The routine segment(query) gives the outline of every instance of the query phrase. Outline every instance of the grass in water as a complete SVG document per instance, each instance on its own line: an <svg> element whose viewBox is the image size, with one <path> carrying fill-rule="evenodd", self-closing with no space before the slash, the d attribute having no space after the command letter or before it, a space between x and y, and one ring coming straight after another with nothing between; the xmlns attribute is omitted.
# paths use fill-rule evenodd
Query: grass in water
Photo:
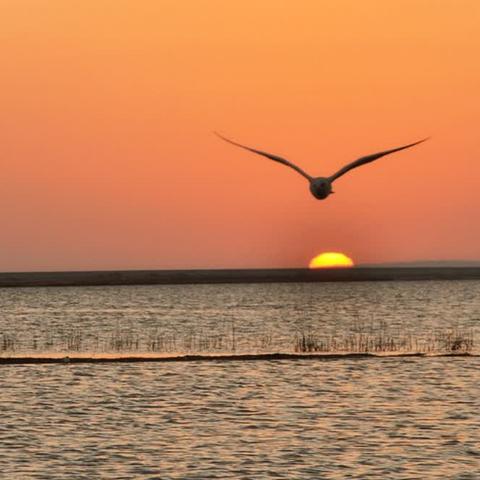
<svg viewBox="0 0 480 480"><path fill-rule="evenodd" d="M237 352L250 353L294 352L299 353L368 353L372 354L405 353L423 353L430 354L453 353L471 353L475 348L474 329L449 328L419 335L402 332L392 333L384 323L373 327L357 325L350 331L327 335L312 329L298 332L292 335L289 348L288 336L277 348L273 333L260 331L239 336L233 324L217 331L198 329L191 329L184 331L151 329L143 332L130 326L122 328L118 326L112 331L89 334L77 328L63 328L42 335L35 331L31 332L31 337L20 338L13 332L0 333L0 354L27 352L37 352L128 353L132 352L145 353L174 354L182 353L193 354L210 353L229 354Z"/></svg>
<svg viewBox="0 0 480 480"><path fill-rule="evenodd" d="M346 352L344 353L393 353L398 352L407 353L470 353L473 349L475 344L473 330L465 330L452 328L444 331L435 332L427 337L418 338L411 334L395 335L381 331L373 334L363 333L355 333L337 336L325 336L312 332L303 332L297 333L294 339L294 351L298 353L311 353L315 352L330 353Z"/></svg>

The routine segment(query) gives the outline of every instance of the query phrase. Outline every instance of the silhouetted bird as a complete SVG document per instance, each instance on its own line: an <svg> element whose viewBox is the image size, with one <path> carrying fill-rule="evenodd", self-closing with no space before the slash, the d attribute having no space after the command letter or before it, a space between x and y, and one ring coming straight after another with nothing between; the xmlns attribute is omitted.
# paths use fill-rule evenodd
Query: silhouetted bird
<svg viewBox="0 0 480 480"><path fill-rule="evenodd" d="M412 147L427 140L428 138L423 139L407 145L373 154L362 157L350 163L342 168L334 174L328 177L313 177L297 166L284 158L259 150L248 147L226 138L215 132L220 138L234 145L245 149L257 154L262 155L270 159L285 165L295 170L309 181L310 185L310 190L313 196L318 199L326 199L332 192L332 183L337 179L349 171L353 169L373 161L386 155L405 149Z"/></svg>

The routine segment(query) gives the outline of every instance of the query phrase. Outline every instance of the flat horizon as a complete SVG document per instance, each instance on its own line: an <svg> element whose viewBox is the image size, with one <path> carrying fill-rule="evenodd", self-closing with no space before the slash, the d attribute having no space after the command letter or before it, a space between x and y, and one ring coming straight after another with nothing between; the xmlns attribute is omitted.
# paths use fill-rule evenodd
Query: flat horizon
<svg viewBox="0 0 480 480"><path fill-rule="evenodd" d="M331 268L311 269L307 268L247 269L171 270L114 270L92 271L34 272L14 272L0 273L0 287L81 286L145 285L177 284L252 283L339 282L374 281L448 280L480 280L480 266L439 266L415 266L391 267L385 266L369 267Z"/></svg>
<svg viewBox="0 0 480 480"><path fill-rule="evenodd" d="M175 268L146 268L142 267L130 268L103 268L95 269L91 268L77 269L49 269L27 270L12 270L0 271L0 275L9 274L18 274L22 273L26 274L37 273L79 273L102 272L179 272L183 271L187 272L232 271L267 271L271 270L276 271L303 270L313 271L330 270L366 269L383 268L441 268L445 267L452 268L463 268L480 267L480 260L468 260L428 260L398 261L371 263L362 263L346 267L341 266L335 267L311 268L307 266L287 267L247 267L243 268L235 267L221 267L213 268L209 267Z"/></svg>

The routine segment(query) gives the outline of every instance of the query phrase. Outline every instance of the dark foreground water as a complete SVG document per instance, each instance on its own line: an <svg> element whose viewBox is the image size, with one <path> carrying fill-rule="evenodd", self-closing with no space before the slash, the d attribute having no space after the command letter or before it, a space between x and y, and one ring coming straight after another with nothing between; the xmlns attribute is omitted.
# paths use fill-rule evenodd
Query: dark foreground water
<svg viewBox="0 0 480 480"><path fill-rule="evenodd" d="M327 360L106 364L0 365L0 479L144 479L274 478L297 479L480 479L480 357L466 357L375 358ZM395 283L230 285L84 288L0 289L0 356L155 354L294 351L295 336L308 331L338 349L357 344L333 340L364 338L382 332L383 338L413 338L398 348L419 348L428 344L442 349L445 332L452 331L478 338L480 311L480 281ZM475 342L472 351L479 352Z"/></svg>
<svg viewBox="0 0 480 480"><path fill-rule="evenodd" d="M349 478L368 479L480 479L480 360L476 358L390 359L290 362L286 361L172 364L70 365L3 366L0 411L0 470L3 478L82 479L176 478L181 479L261 479L274 478L297 479Z"/></svg>

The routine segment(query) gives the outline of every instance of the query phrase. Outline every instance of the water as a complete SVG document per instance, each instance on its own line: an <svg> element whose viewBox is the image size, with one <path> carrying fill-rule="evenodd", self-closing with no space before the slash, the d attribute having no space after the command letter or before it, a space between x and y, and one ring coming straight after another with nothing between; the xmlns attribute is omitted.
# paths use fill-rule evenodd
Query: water
<svg viewBox="0 0 480 480"><path fill-rule="evenodd" d="M480 357L373 358L367 359L188 363L0 365L0 477L24 479L132 479L280 478L293 479L371 479L480 479ZM135 351L147 353L151 329L176 333L177 349L195 349L197 344L180 340L191 337L192 330L206 336L225 331L225 339L231 338L234 323L237 351L292 351L292 334L305 328L336 335L376 327L409 332L426 339L435 331L450 328L472 329L477 336L480 314L480 282L452 282L179 286L0 290L1 306L0 335L15 336L14 349L4 348L1 355L10 356L26 352L47 355L71 351L64 342L69 328L82 333L82 340L72 353L111 353L110 337L124 331L140 339ZM259 333L272 337L270 341L258 341ZM33 335L37 339L36 350L31 345ZM232 345L222 345L222 349L230 352Z"/></svg>
<svg viewBox="0 0 480 480"><path fill-rule="evenodd" d="M475 334L480 325L480 281L426 281L422 282L391 282L268 284L111 287L0 289L0 354L7 355L81 352L86 353L216 353L293 352L296 334L313 333L320 338L335 339L358 333L373 335L380 330L395 338L411 335L418 341L430 341L439 333L455 328Z"/></svg>

